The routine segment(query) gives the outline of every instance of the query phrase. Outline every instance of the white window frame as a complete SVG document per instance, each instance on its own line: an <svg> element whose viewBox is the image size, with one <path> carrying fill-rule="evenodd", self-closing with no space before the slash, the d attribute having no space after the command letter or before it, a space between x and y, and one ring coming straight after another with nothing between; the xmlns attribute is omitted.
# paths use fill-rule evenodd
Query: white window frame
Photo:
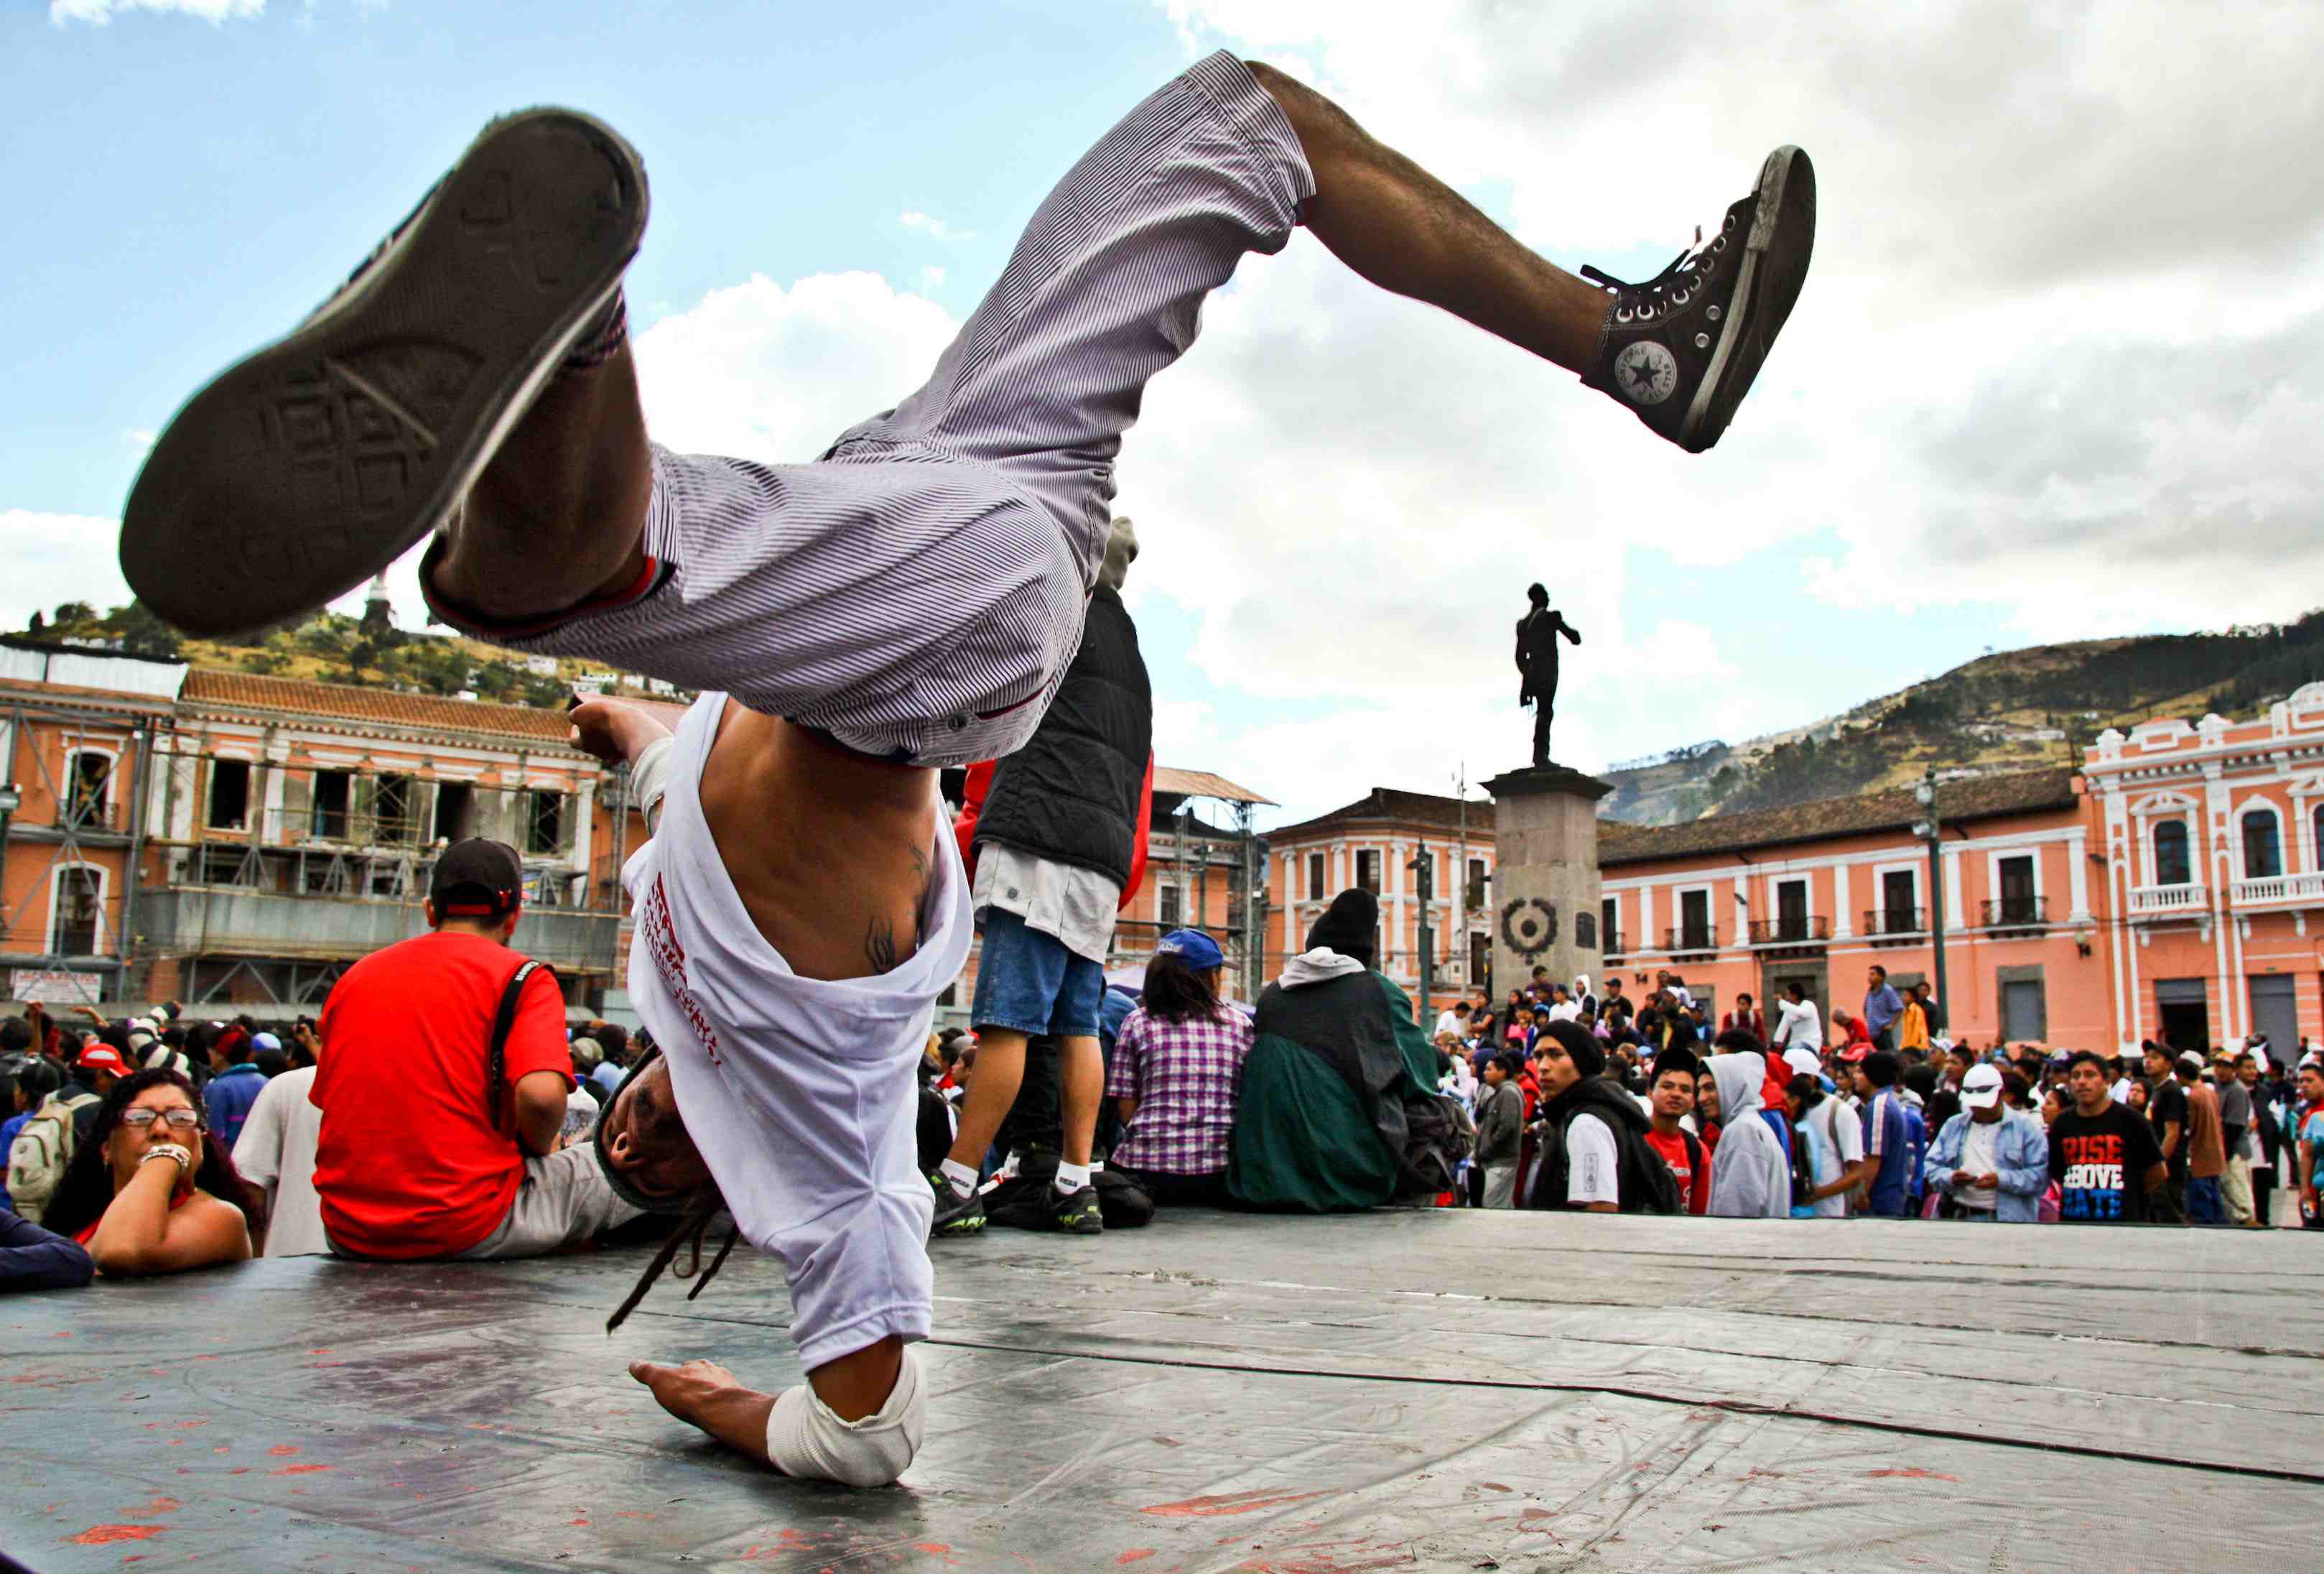
<svg viewBox="0 0 2324 1574"><path fill-rule="evenodd" d="M1803 874L1772 876L1767 880L1770 909L1768 921L1771 925L1780 926L1782 909L1781 894L1783 888L1788 885L1797 885L1804 889L1803 917L1809 928L1812 930L1813 884L1810 875Z"/></svg>
<svg viewBox="0 0 2324 1574"><path fill-rule="evenodd" d="M1924 864L1920 860L1874 864L1872 891L1875 911L1883 914L1878 934L1883 938L1900 932L1930 932ZM1912 909L1923 914L1921 930L1913 931L1895 931L1889 929L1886 921L1886 881L1888 875L1896 872L1909 873L1913 883Z"/></svg>
<svg viewBox="0 0 2324 1574"><path fill-rule="evenodd" d="M114 802L120 765L120 748L85 741L68 743L63 753L63 768L59 809L60 820L69 818L74 792L78 779L74 765L76 757L82 755L102 755L108 762L102 792L91 818L100 823L108 816Z"/></svg>
<svg viewBox="0 0 2324 1574"><path fill-rule="evenodd" d="M2290 873L2292 866L2286 842L2282 808L2270 799L2255 794L2234 807L2232 868L2234 881L2280 877ZM2246 817L2265 812L2274 823L2278 853L2278 871L2275 876L2258 876L2248 874L2245 837Z"/></svg>
<svg viewBox="0 0 2324 1574"><path fill-rule="evenodd" d="M2011 858L2030 857L2033 866L2033 894L2036 911L2042 911L2046 895L2043 862L2039 846L1995 849L1988 854L1988 898L1997 909L2004 899L2001 871L2002 863Z"/></svg>
<svg viewBox="0 0 2324 1574"><path fill-rule="evenodd" d="M110 887L110 873L104 866L84 861L60 862L49 873L49 895L44 954L52 957L59 956L59 933L61 919L61 885L69 872L86 870L97 876L97 925L92 957L105 957L111 949L110 923L106 913Z"/></svg>
<svg viewBox="0 0 2324 1574"><path fill-rule="evenodd" d="M1720 949L1719 924L1715 903L1716 882L1708 881L1671 887L1671 924L1676 941L1669 949L1675 951L1715 950ZM1685 896L1698 892L1703 894L1706 929L1710 943L1703 947L1686 946Z"/></svg>
<svg viewBox="0 0 2324 1574"><path fill-rule="evenodd" d="M2144 823L2144 834L2140 838L2143 871L2147 877L2139 883L2147 887L2161 886L2159 858L2154 841L2155 835L2165 825L2175 823L2182 826L2186 838L2189 885L2204 884L2194 876L2203 872L2202 851L2200 838L2196 837L2192 810L2174 810L2163 813Z"/></svg>
<svg viewBox="0 0 2324 1574"><path fill-rule="evenodd" d="M1167 925L1185 926L1186 908L1185 889L1176 879L1160 878L1156 881L1156 921L1157 926ZM1177 895L1180 912L1175 920L1164 917L1164 893L1174 893Z"/></svg>

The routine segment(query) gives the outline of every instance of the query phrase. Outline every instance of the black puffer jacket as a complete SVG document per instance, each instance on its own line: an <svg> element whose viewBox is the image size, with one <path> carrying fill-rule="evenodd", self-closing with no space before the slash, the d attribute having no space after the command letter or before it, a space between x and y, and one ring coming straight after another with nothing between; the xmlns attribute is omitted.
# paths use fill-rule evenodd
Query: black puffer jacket
<svg viewBox="0 0 2324 1574"><path fill-rule="evenodd" d="M1096 870L1127 885L1133 860L1137 818L1152 738L1152 690L1132 621L1117 593L1102 585L1093 593L1081 645L1044 720L1025 747L999 762L973 836L976 847L996 843L1057 863Z"/></svg>

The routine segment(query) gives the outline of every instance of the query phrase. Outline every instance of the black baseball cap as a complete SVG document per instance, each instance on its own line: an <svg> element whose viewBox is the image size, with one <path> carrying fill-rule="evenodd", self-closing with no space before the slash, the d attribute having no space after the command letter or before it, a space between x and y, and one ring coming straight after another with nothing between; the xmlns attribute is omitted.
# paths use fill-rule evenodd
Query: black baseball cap
<svg viewBox="0 0 2324 1574"><path fill-rule="evenodd" d="M429 895L439 916L506 918L521 905L522 866L517 851L507 844L480 837L452 843L436 861Z"/></svg>

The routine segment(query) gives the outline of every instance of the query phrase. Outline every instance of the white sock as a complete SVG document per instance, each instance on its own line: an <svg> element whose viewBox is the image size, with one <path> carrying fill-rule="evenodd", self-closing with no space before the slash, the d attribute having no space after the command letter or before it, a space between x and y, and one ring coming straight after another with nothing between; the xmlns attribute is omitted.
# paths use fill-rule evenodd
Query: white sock
<svg viewBox="0 0 2324 1574"><path fill-rule="evenodd" d="M965 1200L974 1193L981 1180L977 1171L947 1158L940 1164L940 1170L960 1199Z"/></svg>
<svg viewBox="0 0 2324 1574"><path fill-rule="evenodd" d="M1088 1163L1072 1164L1060 1162L1056 1170L1055 1186L1060 1194L1071 1193L1091 1183L1092 1166Z"/></svg>

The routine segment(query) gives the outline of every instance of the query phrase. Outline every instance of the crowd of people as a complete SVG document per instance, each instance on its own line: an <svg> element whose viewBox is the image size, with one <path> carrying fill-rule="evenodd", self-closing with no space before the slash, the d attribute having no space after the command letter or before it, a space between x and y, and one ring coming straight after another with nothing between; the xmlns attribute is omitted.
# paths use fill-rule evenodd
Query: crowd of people
<svg viewBox="0 0 2324 1574"><path fill-rule="evenodd" d="M1772 1218L1896 1217L2007 1222L2140 1222L2269 1227L2279 1188L2297 1198L2300 1224L2321 1228L2316 1175L2324 1155L2324 1060L2303 1040L2286 1057L2260 1033L2208 1054L2148 1040L2135 1055L1955 1041L1927 983L1900 990L1874 965L1860 1011L1833 1008L1829 1027L1798 983L1787 986L1772 1021L1748 993L1715 1021L1681 978L1665 970L1637 1003L1611 978L1600 992L1586 975L1557 983L1542 969L1496 1009L1485 990L1451 1005L1434 1024L1441 1088L1473 1112L1477 1136L1459 1200L1480 1208L1575 1208ZM1645 1150L1662 1158L1680 1208L1658 1181L1621 1188Z"/></svg>
<svg viewBox="0 0 2324 1574"><path fill-rule="evenodd" d="M1178 931L1159 942L1139 988L1106 986L1096 1015L1103 1103L1090 1144L1090 1206L1113 1228L1185 1205L1316 1212L1401 1203L1765 1218L1888 1217L2006 1222L2137 1222L2268 1227L2286 1190L2304 1227L2323 1228L2324 1059L2301 1042L2288 1065L2262 1034L2206 1056L2149 1041L2135 1057L1952 1042L1926 986L1895 992L1876 967L1861 1014L1835 1010L1830 1030L1794 986L1773 1027L1748 995L1714 1021L1681 979L1665 972L1634 1003L1617 981L1535 979L1496 1007L1483 990L1441 1013L1429 1044L1403 991L1372 968L1373 897L1343 892L1252 1009L1226 997L1223 953L1202 931ZM14 1113L0 1128L7 1171L0 1285L32 1290L305 1254L391 1260L532 1255L615 1235L640 1214L592 1155L601 1112L655 1056L650 1035L601 1020L570 1025L547 974L504 979L513 912L490 882L456 879L511 860L496 844L474 844L453 866L433 930L355 968L324 1013L277 1034L247 1015L202 1022L176 1002L113 1022L83 1006L64 1019L36 1004L0 1023L0 1083ZM1065 1134L1064 1059L1056 1034L1028 1034L1010 1103L970 1173L979 1229L935 1227L937 1237L975 1235L988 1223L1086 1234L1055 1202ZM918 1144L932 1183L945 1184L987 1035L951 1028L929 1037L921 1059ZM486 1042L428 1028L444 1019L410 985L424 976L434 991L516 1003ZM344 1109L401 1107L420 1141L382 1145L354 1121L325 1138L335 1098ZM408 1036L405 1053L330 1055L333 1039L372 1041L383 1028ZM507 1094L497 1106L481 1092L484 1061L498 1053Z"/></svg>
<svg viewBox="0 0 2324 1574"><path fill-rule="evenodd" d="M607 1020L569 1025L554 979L506 949L515 920L514 893L489 877L518 865L512 848L466 843L430 903L431 932L364 959L336 989L319 1019L302 1016L280 1034L246 1014L209 1022L169 1001L145 1015L110 1021L86 1006L61 1019L37 1003L0 1022L0 1083L14 1113L0 1128L7 1168L0 1225L0 1288L41 1290L229 1264L256 1257L334 1255L392 1260L512 1255L576 1242L634 1218L603 1183L586 1149L599 1113L650 1042ZM470 986L486 997L481 1020L493 1021L504 992L518 1007L489 1033L470 1032L454 1002ZM493 1059L513 1069L512 1103L486 1094ZM397 1140L382 1141L381 1120L393 1110ZM363 1047L333 1056L330 1042Z"/></svg>

